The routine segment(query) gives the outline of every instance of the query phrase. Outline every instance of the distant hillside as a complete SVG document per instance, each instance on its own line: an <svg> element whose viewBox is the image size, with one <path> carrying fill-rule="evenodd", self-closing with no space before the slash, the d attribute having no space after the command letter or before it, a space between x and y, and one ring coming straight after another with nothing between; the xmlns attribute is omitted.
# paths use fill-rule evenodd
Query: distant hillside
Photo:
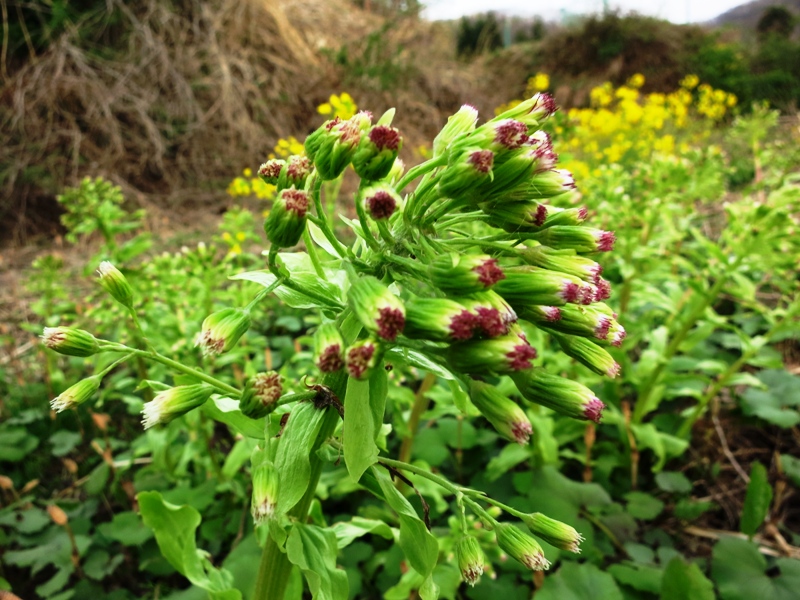
<svg viewBox="0 0 800 600"><path fill-rule="evenodd" d="M765 10L771 6L782 6L795 13L800 15L800 0L755 0L755 1L743 4L723 13L708 23L715 26L731 25L750 29L755 29L758 22Z"/></svg>

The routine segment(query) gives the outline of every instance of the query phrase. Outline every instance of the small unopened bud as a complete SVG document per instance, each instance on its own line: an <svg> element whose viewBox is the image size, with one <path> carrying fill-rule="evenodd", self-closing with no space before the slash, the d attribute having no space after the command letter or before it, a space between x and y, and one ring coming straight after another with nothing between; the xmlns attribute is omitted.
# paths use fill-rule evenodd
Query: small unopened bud
<svg viewBox="0 0 800 600"><path fill-rule="evenodd" d="M464 142L472 145L476 145L502 155L509 151L521 148L528 140L528 126L520 121L513 119L494 119L477 128L474 132L465 138Z"/></svg>
<svg viewBox="0 0 800 600"><path fill-rule="evenodd" d="M578 277L587 282L594 283L598 288L601 280L602 266L590 259L576 254L574 250L555 250L546 246L537 246L524 249L520 252L520 256L526 263L546 269L563 272ZM609 283L605 282L607 288Z"/></svg>
<svg viewBox="0 0 800 600"><path fill-rule="evenodd" d="M180 416L200 406L208 400L214 390L212 386L205 384L194 384L174 387L159 393L153 400L145 403L142 410L143 416L142 422L145 430L159 424L165 424Z"/></svg>
<svg viewBox="0 0 800 600"><path fill-rule="evenodd" d="M92 334L80 329L68 327L57 327L53 328L45 327L41 338L45 346L61 354L73 356L84 357L90 356L96 354L99 350L99 345L98 341Z"/></svg>
<svg viewBox="0 0 800 600"><path fill-rule="evenodd" d="M353 282L348 293L349 304L356 316L365 328L384 340L394 341L403 330L405 325L405 310L402 301L376 278L371 276L361 277Z"/></svg>
<svg viewBox="0 0 800 600"><path fill-rule="evenodd" d="M440 177L438 185L440 195L449 198L473 197L481 183L490 181L494 159L494 153L490 150L477 147L468 147L460 154L451 156L448 165Z"/></svg>
<svg viewBox="0 0 800 600"><path fill-rule="evenodd" d="M264 230L271 244L280 248L290 248L298 243L305 229L309 200L308 194L304 191L293 188L289 188L280 191L264 224Z"/></svg>
<svg viewBox="0 0 800 600"><path fill-rule="evenodd" d="M517 321L517 314L505 300L493 290L488 290L461 299L461 302L473 312L478 318L478 326L482 334L488 337L496 337L507 334L511 325Z"/></svg>
<svg viewBox="0 0 800 600"><path fill-rule="evenodd" d="M551 518L541 513L531 513L523 516L522 520L532 533L557 548L575 553L580 553L580 543L585 540L574 528L566 524Z"/></svg>
<svg viewBox="0 0 800 600"><path fill-rule="evenodd" d="M543 551L539 543L531 536L522 531L521 529L514 525L506 523L501 523L496 526L495 531L498 544L503 551L520 562L528 568L534 571L546 570L550 567L550 563L545 559Z"/></svg>
<svg viewBox="0 0 800 600"><path fill-rule="evenodd" d="M127 308L132 310L133 304L133 295L132 288L123 274L109 261L102 261L97 272L99 276L99 283L115 300Z"/></svg>
<svg viewBox="0 0 800 600"><path fill-rule="evenodd" d="M376 185L368 188L364 190L362 195L364 208L373 220L385 220L391 217L400 207L402 203L401 197L389 185Z"/></svg>
<svg viewBox="0 0 800 600"><path fill-rule="evenodd" d="M461 255L453 253L443 255L434 260L429 267L429 274L431 278L431 283L447 294L457 296L462 296L486 290L506 277L497 260L485 255Z"/></svg>
<svg viewBox="0 0 800 600"><path fill-rule="evenodd" d="M264 373L260 373L249 379L246 384L240 400L240 410L244 415L253 419L259 419L268 415L274 410L283 392L283 379L276 371L269 371Z"/></svg>
<svg viewBox="0 0 800 600"><path fill-rule="evenodd" d="M465 535L458 540L455 545L455 555L457 564L463 579L468 585L473 586L478 583L483 572L485 559L484 554L477 539L473 536Z"/></svg>
<svg viewBox="0 0 800 600"><path fill-rule="evenodd" d="M287 162L282 159L271 159L259 166L258 174L262 180L266 183L273 185L277 184L282 170Z"/></svg>
<svg viewBox="0 0 800 600"><path fill-rule="evenodd" d="M597 398L589 388L575 381L550 374L542 369L536 368L510 374L519 391L527 400L551 409L559 413L576 419L589 420L599 424L605 404Z"/></svg>
<svg viewBox="0 0 800 600"><path fill-rule="evenodd" d="M469 393L473 403L485 418L490 422L497 432L505 438L523 445L528 445L532 432L532 426L524 411L514 402L499 392L492 386L476 381L471 381Z"/></svg>
<svg viewBox="0 0 800 600"><path fill-rule="evenodd" d="M474 130L479 116L477 109L471 105L465 104L455 114L450 116L447 122L440 132L438 133L433 142L433 156L437 157L442 155L448 150L448 146L458 137Z"/></svg>
<svg viewBox="0 0 800 600"><path fill-rule="evenodd" d="M251 513L256 526L263 524L274 518L278 500L279 476L277 469L272 462L264 461L253 468L252 475L252 479L253 487Z"/></svg>
<svg viewBox="0 0 800 600"><path fill-rule="evenodd" d="M455 301L442 298L415 298L407 301L405 305L406 315L405 336L415 339L425 339L437 341L465 341L471 339L480 325L479 318L462 304Z"/></svg>
<svg viewBox="0 0 800 600"><path fill-rule="evenodd" d="M537 93L531 98L524 101L498 116L497 119L515 119L524 123L529 127L536 127L558 110L557 106L554 99L550 94L544 93Z"/></svg>
<svg viewBox="0 0 800 600"><path fill-rule="evenodd" d="M50 402L51 408L57 412L61 412L66 409L75 407L83 403L91 398L96 393L100 386L102 378L98 375L87 378L73 385Z"/></svg>
<svg viewBox="0 0 800 600"><path fill-rule="evenodd" d="M529 199L544 199L554 197L576 189L576 185L572 174L568 171L561 169L549 169L535 174L524 187L525 193Z"/></svg>
<svg viewBox="0 0 800 600"><path fill-rule="evenodd" d="M451 367L458 372L474 375L513 373L532 369L531 361L537 356L536 351L529 343L519 328L512 328L511 332L507 335L490 339L452 344L447 350L447 359Z"/></svg>
<svg viewBox="0 0 800 600"><path fill-rule="evenodd" d="M276 183L279 190L281 190L292 187L302 190L312 169L312 164L308 157L300 155L292 155L287 160L281 169Z"/></svg>
<svg viewBox="0 0 800 600"><path fill-rule="evenodd" d="M586 338L570 335L550 333L556 340L563 351L572 358L583 364L596 373L600 375L606 375L613 378L619 374L621 367L606 350Z"/></svg>
<svg viewBox="0 0 800 600"><path fill-rule="evenodd" d="M402 137L396 128L386 125L375 125L362 138L352 160L354 170L363 180L374 181L385 178L389 173L402 146Z"/></svg>
<svg viewBox="0 0 800 600"><path fill-rule="evenodd" d="M323 373L332 373L340 370L344 365L344 340L339 330L334 322L330 322L319 325L314 337L315 359L315 363Z"/></svg>
<svg viewBox="0 0 800 600"><path fill-rule="evenodd" d="M595 308L595 305L585 307L572 305L567 305L561 308L559 318L555 320L549 319L536 307L526 307L520 310L521 318L528 320L542 327L563 333L592 338L600 341L607 340L610 329L616 321L602 310Z"/></svg>
<svg viewBox="0 0 800 600"><path fill-rule="evenodd" d="M226 308L211 314L204 320L199 334L196 339L195 345L200 347L204 355L220 354L229 351L249 328L252 323L248 311L238 308Z"/></svg>
<svg viewBox="0 0 800 600"><path fill-rule="evenodd" d="M515 267L505 269L506 278L498 283L493 289L513 306L518 309L527 305L563 306L568 303L580 303L587 293L591 293L591 298L594 299L594 292L580 278L564 273L526 265Z"/></svg>
<svg viewBox="0 0 800 600"><path fill-rule="evenodd" d="M346 350L345 357L345 364L348 375L356 379L361 380L367 379L381 361L383 352L379 342L373 339L368 338L356 342Z"/></svg>
<svg viewBox="0 0 800 600"><path fill-rule="evenodd" d="M613 249L615 238L613 232L605 231L587 227L577 226L553 226L536 235L536 239L544 245L560 249L572 249L581 253L605 252Z"/></svg>
<svg viewBox="0 0 800 600"><path fill-rule="evenodd" d="M345 121L330 121L317 138L316 132L306 140L306 150L313 161L319 175L323 180L332 180L337 178L352 160L361 141L364 132L369 128L371 117L367 112L360 112Z"/></svg>

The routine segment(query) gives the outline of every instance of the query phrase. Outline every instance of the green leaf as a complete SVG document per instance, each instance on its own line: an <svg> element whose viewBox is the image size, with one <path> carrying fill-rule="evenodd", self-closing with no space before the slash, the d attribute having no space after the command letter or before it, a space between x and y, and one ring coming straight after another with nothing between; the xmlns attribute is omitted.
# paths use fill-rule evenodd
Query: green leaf
<svg viewBox="0 0 800 600"><path fill-rule="evenodd" d="M781 466L786 476L787 476L794 486L800 488L800 459L787 454L783 454L780 456Z"/></svg>
<svg viewBox="0 0 800 600"><path fill-rule="evenodd" d="M39 439L24 428L20 427L4 427L0 429L0 462L18 462L22 460L29 454L39 446Z"/></svg>
<svg viewBox="0 0 800 600"><path fill-rule="evenodd" d="M723 538L714 547L712 557L712 577L716 584L722 600L770 600L774 598L771 581L764 573L767 565L764 557L760 554L756 545L749 541L733 538Z"/></svg>
<svg viewBox="0 0 800 600"><path fill-rule="evenodd" d="M432 572L436 565L438 557L438 543L435 537L430 533L409 502L396 488L388 476L374 466L369 470L378 483L383 496L391 508L397 513L400 520L400 529L399 544L411 565L417 573L427 578Z"/></svg>
<svg viewBox="0 0 800 600"><path fill-rule="evenodd" d="M682 558L676 557L670 561L664 573L663 582L660 598L662 600L715 600L715 596L712 582L708 580L697 565L693 563L685 563Z"/></svg>
<svg viewBox="0 0 800 600"><path fill-rule="evenodd" d="M674 515L680 519L691 521L697 519L704 513L712 509L716 506L714 502L710 501L695 501L685 498L681 498L676 504L674 508Z"/></svg>
<svg viewBox="0 0 800 600"><path fill-rule="evenodd" d="M651 422L643 425L632 425L631 429L634 433L640 448L649 448L655 453L658 459L657 463L653 467L653 472L659 472L663 468L667 460L674 457L679 456L685 451L688 446L688 441L659 431Z"/></svg>
<svg viewBox="0 0 800 600"><path fill-rule="evenodd" d="M800 423L800 377L792 375L784 370L770 369L759 372L758 378L767 388L767 390L750 388L743 393L740 399L743 411L746 415L755 416L783 428L790 428Z"/></svg>
<svg viewBox="0 0 800 600"><path fill-rule="evenodd" d="M536 594L536 600L594 600L598 599L609 600L623 600L623 596L612 575L603 572L594 565L587 563L580 564L572 562L565 562L559 570L553 575L545 577L544 584Z"/></svg>
<svg viewBox="0 0 800 600"><path fill-rule="evenodd" d="M336 567L337 544L336 537L332 531L312 525L305 525L299 522L292 525L286 544L287 555L291 563L298 566L306 578L314 600L348 600L348 579L345 571Z"/></svg>
<svg viewBox="0 0 800 600"><path fill-rule="evenodd" d="M50 453L54 456L60 457L66 455L76 447L81 442L81 435L78 433L65 430L59 430L50 437L49 442L54 446Z"/></svg>
<svg viewBox="0 0 800 600"><path fill-rule="evenodd" d="M344 521L338 522L330 527L336 537L338 548L342 549L350 544L357 538L370 533L378 535L388 540L393 539L392 529L382 521L363 518L355 515L350 521Z"/></svg>
<svg viewBox="0 0 800 600"><path fill-rule="evenodd" d="M161 553L173 567L195 585L208 591L211 598L215 600L241 600L241 593L233 588L231 575L227 571L216 569L206 557L196 548L195 537L196 530L201 521L200 512L189 506L178 506L165 502L158 492L140 492L137 498L144 523L153 530Z"/></svg>
<svg viewBox="0 0 800 600"><path fill-rule="evenodd" d="M313 272L295 271L289 267L292 280L318 297L313 298L286 286L280 286L274 290L274 294L286 304L295 308L316 308L322 306L333 309L341 309L341 290L334 284L322 279ZM252 281L266 287L272 286L276 279L270 271L255 271L232 275L230 279ZM322 303L322 299L326 299L326 303ZM283 253L282 258L287 257Z"/></svg>
<svg viewBox="0 0 800 600"><path fill-rule="evenodd" d="M117 541L126 546L139 546L154 536L152 531L145 526L141 518L134 512L129 511L115 514L111 522L105 523L98 526L98 531L106 538Z"/></svg>
<svg viewBox="0 0 800 600"><path fill-rule="evenodd" d="M643 520L651 520L657 517L663 511L664 503L651 495L640 492L630 492L624 496L628 503L627 508L628 513L635 518Z"/></svg>
<svg viewBox="0 0 800 600"><path fill-rule="evenodd" d="M383 385L379 377L374 383L372 376L370 380L360 381L353 378L348 379L344 405L344 426L343 435L344 457L348 472L354 481L358 481L366 469L377 461L379 453L375 440L378 431L375 424L379 405L381 423L386 398L385 371L380 369L375 372L383 374Z"/></svg>
<svg viewBox="0 0 800 600"><path fill-rule="evenodd" d="M303 402L296 405L291 412L279 442L275 463L276 468L279 474L279 490L277 508L278 513L285 513L297 504L304 494L309 484L311 472L310 456L323 422L325 410L318 410L312 402Z"/></svg>
<svg viewBox="0 0 800 600"><path fill-rule="evenodd" d="M754 462L751 467L750 480L746 493L740 524L741 531L749 536L753 536L767 516L773 496L773 492L768 480L767 469L760 462Z"/></svg>
<svg viewBox="0 0 800 600"><path fill-rule="evenodd" d="M692 484L684 474L679 472L672 472L664 471L656 474L655 479L657 484L660 489L666 492L682 494L688 494L692 489Z"/></svg>
<svg viewBox="0 0 800 600"><path fill-rule="evenodd" d="M204 403L202 409L207 415L215 420L226 424L239 433L246 437L257 439L264 439L265 422L265 418L257 419L253 419L244 415L239 409L239 405L238 401L225 397L213 396L210 400Z"/></svg>
<svg viewBox="0 0 800 600"><path fill-rule="evenodd" d="M611 565L607 570L618 582L640 591L649 592L657 595L661 589L663 573L662 569L647 565L628 563Z"/></svg>
<svg viewBox="0 0 800 600"><path fill-rule="evenodd" d="M498 455L492 458L488 463L485 470L487 481L492 482L498 479L504 474L519 464L529 459L531 455L531 448L528 446L523 446L519 444L505 444Z"/></svg>
<svg viewBox="0 0 800 600"><path fill-rule="evenodd" d="M0 514L0 526L13 527L20 533L25 534L31 534L40 531L53 522L44 510L32 506L28 509L11 511Z"/></svg>

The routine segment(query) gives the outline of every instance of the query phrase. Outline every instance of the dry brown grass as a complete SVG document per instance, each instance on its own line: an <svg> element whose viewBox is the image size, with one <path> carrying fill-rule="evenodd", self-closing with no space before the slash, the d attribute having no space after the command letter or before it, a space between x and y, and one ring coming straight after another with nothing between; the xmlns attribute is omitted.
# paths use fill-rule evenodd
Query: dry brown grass
<svg viewBox="0 0 800 600"><path fill-rule="evenodd" d="M389 53L413 66L406 81L398 82L399 90L379 91L367 81L351 81L327 59L322 49L346 46L355 57L368 34L384 26L385 18L358 10L346 0L232 0L167 2L147 0L137 3L107 0L117 16L111 47L88 44L79 24L51 44L47 51L9 74L0 87L0 238L23 242L27 231L52 231L57 224L55 194L85 175L102 175L122 186L126 196L154 213L179 206L185 210L221 205L226 183L244 167L258 165L279 137L305 135L319 120L314 107L345 84L361 106L379 112L391 106L398 106L398 123L407 136L409 148L431 136L458 105L480 94L477 77L454 60L447 28L408 17L393 21L382 41Z"/></svg>

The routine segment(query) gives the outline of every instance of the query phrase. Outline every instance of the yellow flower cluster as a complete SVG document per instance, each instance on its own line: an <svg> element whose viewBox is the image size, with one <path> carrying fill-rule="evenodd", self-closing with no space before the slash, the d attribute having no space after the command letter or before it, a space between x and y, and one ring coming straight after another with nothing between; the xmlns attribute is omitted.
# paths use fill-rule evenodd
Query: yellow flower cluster
<svg viewBox="0 0 800 600"><path fill-rule="evenodd" d="M226 190L227 194L233 197L249 197L254 196L260 199L269 199L275 196L276 187L263 181L258 177L253 175L252 169L247 168L243 170L242 176L237 177L231 181Z"/></svg>
<svg viewBox="0 0 800 600"><path fill-rule="evenodd" d="M238 232L234 235L232 235L228 232L224 232L221 237L229 246L228 255L234 256L242 254L241 242L245 241L247 237L244 232Z"/></svg>
<svg viewBox="0 0 800 600"><path fill-rule="evenodd" d="M304 145L293 136L290 136L285 139L283 138L279 139L273 149L273 153L269 155L269 158L274 158L278 157L282 158L286 158L292 155L304 155Z"/></svg>
<svg viewBox="0 0 800 600"><path fill-rule="evenodd" d="M586 177L600 164L628 163L648 159L655 154L666 155L681 154L707 140L714 125L726 116L736 104L736 96L699 82L696 75L687 75L680 83L680 88L668 94L658 93L642 94L640 88L646 83L643 75L635 74L622 86L615 88L608 81L590 91L590 107L571 109L557 120L554 134L558 136L568 130L570 136L561 144L569 149L563 166L573 171L577 178Z"/></svg>
<svg viewBox="0 0 800 600"><path fill-rule="evenodd" d="M319 114L331 116L331 118L338 117L342 120L347 120L356 114L357 110L357 106L351 96L347 92L343 92L339 95L332 94L327 103L320 104L317 108Z"/></svg>
<svg viewBox="0 0 800 600"><path fill-rule="evenodd" d="M548 74L540 72L537 72L534 76L530 77L527 82L525 93L526 98L533 96L536 93L546 91L550 88L550 79ZM514 99L509 102L499 106L495 110L495 115L498 115L520 104L523 101Z"/></svg>

